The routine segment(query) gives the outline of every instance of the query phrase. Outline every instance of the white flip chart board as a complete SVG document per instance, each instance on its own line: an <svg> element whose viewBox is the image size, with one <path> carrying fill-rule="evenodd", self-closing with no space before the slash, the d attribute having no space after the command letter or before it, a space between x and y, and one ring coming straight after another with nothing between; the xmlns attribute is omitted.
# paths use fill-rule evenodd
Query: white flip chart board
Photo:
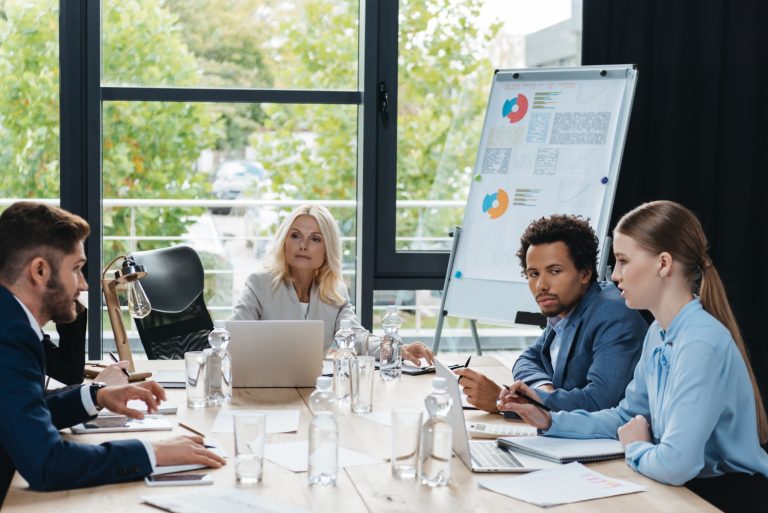
<svg viewBox="0 0 768 513"><path fill-rule="evenodd" d="M446 315L504 324L519 322L518 312L539 312L525 282L517 255L522 232L533 220L556 213L575 214L588 218L599 239L604 240L608 230L638 70L631 64L569 68L547 68L497 71L494 76L461 232L448 273L444 311Z"/></svg>

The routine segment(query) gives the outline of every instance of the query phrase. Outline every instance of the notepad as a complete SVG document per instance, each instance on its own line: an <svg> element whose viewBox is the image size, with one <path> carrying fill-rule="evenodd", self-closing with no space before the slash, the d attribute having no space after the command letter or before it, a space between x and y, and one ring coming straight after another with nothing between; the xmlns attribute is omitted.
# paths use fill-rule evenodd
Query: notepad
<svg viewBox="0 0 768 513"><path fill-rule="evenodd" d="M162 370L155 372L154 377L155 381L165 388L185 388L186 384L186 372L183 370Z"/></svg>
<svg viewBox="0 0 768 513"><path fill-rule="evenodd" d="M606 439L572 439L541 436L527 437L501 438L496 441L500 447L517 451L551 461L560 463L581 462L594 462L622 458L624 454L623 446L618 440Z"/></svg>

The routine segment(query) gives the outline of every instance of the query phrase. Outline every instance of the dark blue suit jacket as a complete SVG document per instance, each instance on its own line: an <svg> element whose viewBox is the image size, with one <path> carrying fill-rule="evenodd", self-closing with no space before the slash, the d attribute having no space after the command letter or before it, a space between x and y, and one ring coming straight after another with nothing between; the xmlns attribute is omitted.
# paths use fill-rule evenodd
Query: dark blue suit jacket
<svg viewBox="0 0 768 513"><path fill-rule="evenodd" d="M625 388L632 379L634 370L641 353L643 342L648 326L639 313L627 307L618 290L610 281L592 284L567 320L560 345L557 362L553 365L549 350L555 335L554 329L549 325L538 340L520 356L513 367L514 379L530 384L544 380L550 381L557 390L551 393L539 389L535 390L544 403L555 411L583 409L591 412L616 406L624 396Z"/></svg>
<svg viewBox="0 0 768 513"><path fill-rule="evenodd" d="M90 417L82 405L80 388L76 388L46 396L43 389L45 363L43 346L19 303L6 288L0 286L0 505L4 499L15 469L27 480L33 490L57 490L133 480L149 474L152 469L144 445L137 440L123 440L94 445L69 442L62 439L58 430L86 420Z"/></svg>

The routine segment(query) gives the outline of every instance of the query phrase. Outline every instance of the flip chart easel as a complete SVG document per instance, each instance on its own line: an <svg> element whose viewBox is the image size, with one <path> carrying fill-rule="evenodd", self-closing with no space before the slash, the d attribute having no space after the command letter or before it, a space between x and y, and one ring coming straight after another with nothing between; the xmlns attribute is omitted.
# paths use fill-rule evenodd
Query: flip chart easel
<svg viewBox="0 0 768 513"><path fill-rule="evenodd" d="M588 219L602 244L598 273L599 279L604 279L610 244L608 230L638 71L633 64L566 68L545 68L495 71L462 227L455 230L433 347L438 352L445 316L469 319L476 350L481 355L477 321L500 325L535 324L540 317L538 308L528 289L516 254L522 232L535 219L557 213L580 215Z"/></svg>

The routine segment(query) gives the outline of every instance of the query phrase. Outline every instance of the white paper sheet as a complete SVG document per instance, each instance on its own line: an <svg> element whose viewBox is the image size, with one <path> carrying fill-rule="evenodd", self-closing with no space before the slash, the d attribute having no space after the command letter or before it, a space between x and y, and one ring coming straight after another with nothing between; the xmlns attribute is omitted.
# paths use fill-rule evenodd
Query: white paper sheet
<svg viewBox="0 0 768 513"><path fill-rule="evenodd" d="M645 487L627 481L611 478L598 473L576 462L546 470L537 471L524 476L502 479L483 479L479 481L480 486L494 492L537 505L545 507L619 495L647 491Z"/></svg>
<svg viewBox="0 0 768 513"><path fill-rule="evenodd" d="M266 444L264 454L265 458L293 472L304 472L308 470L308 441L274 444ZM374 458L367 454L340 447L339 450L339 468L360 465L370 465L380 463L384 460Z"/></svg>
<svg viewBox="0 0 768 513"><path fill-rule="evenodd" d="M312 513L306 509L273 503L250 492L245 491L230 487L217 487L211 489L152 495L139 497L142 501L158 508L175 513L208 513L212 511L225 511L229 513Z"/></svg>
<svg viewBox="0 0 768 513"><path fill-rule="evenodd" d="M297 431L299 422L299 410L221 410L217 416L212 427L211 432L218 433L233 433L233 413L266 413L266 432L271 434L274 433L287 433Z"/></svg>

